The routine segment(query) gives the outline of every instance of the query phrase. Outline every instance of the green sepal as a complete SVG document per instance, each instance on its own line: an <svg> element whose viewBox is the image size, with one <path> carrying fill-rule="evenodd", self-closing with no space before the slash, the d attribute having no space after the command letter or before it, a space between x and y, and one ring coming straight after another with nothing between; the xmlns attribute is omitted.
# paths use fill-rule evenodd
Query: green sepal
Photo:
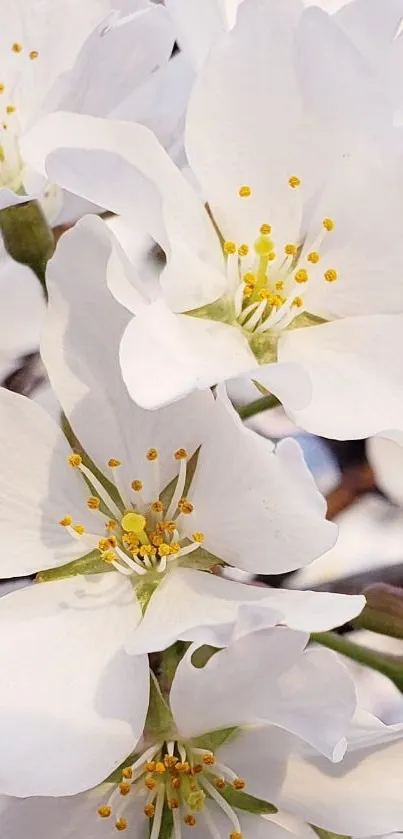
<svg viewBox="0 0 403 839"><path fill-rule="evenodd" d="M156 742L168 738L170 733L175 730L174 720L170 709L163 697L157 678L151 670L150 672L150 692L149 705L145 725L145 734L149 736L151 740Z"/></svg>
<svg viewBox="0 0 403 839"><path fill-rule="evenodd" d="M136 597L142 611L143 616L146 611L148 605L154 592L158 586L159 582L158 580L152 580L148 581L146 580L143 582L139 582L135 587L135 591Z"/></svg>
<svg viewBox="0 0 403 839"><path fill-rule="evenodd" d="M257 815L273 814L278 812L278 809L273 804L244 792L236 790L232 786L228 786L222 790L220 788L220 794L230 805L232 807Z"/></svg>
<svg viewBox="0 0 403 839"><path fill-rule="evenodd" d="M209 645L203 645L195 650L191 657L191 661L193 666L198 669L202 669L212 657L220 649Z"/></svg>
<svg viewBox="0 0 403 839"><path fill-rule="evenodd" d="M62 429L70 445L74 452L80 455L84 464L98 480L119 510L124 514L125 507L118 491L114 483L104 475L87 453L76 436L65 414L62 414L61 423ZM93 495L99 497L95 487L91 491ZM108 510L108 514L113 519L116 517ZM92 487L88 479L85 481L87 485ZM83 475L83 478L87 477Z"/></svg>
<svg viewBox="0 0 403 839"><path fill-rule="evenodd" d="M311 827L320 839L351 839L351 837L345 835L341 835L333 832L328 831L320 827L310 824Z"/></svg>
<svg viewBox="0 0 403 839"><path fill-rule="evenodd" d="M214 752L221 746L237 731L237 727L230 727L206 734L204 734L200 737L192 738L191 745L197 748L205 749Z"/></svg>
<svg viewBox="0 0 403 839"><path fill-rule="evenodd" d="M46 296L46 285L45 276L47 263L55 250L55 241L53 233L39 204L36 200L29 200L25 202L7 207L0 211L0 229L5 247L9 255L17 262L30 267L39 280Z"/></svg>
<svg viewBox="0 0 403 839"><path fill-rule="evenodd" d="M218 566L225 567L225 562L201 547L190 553L179 558L176 564L179 566L192 568L196 570L209 571L213 568Z"/></svg>
<svg viewBox="0 0 403 839"><path fill-rule="evenodd" d="M59 567L43 570L36 575L36 581L42 583L71 577L79 575L87 575L105 573L116 570L110 564L101 559L99 550L95 549L84 556L78 559Z"/></svg>

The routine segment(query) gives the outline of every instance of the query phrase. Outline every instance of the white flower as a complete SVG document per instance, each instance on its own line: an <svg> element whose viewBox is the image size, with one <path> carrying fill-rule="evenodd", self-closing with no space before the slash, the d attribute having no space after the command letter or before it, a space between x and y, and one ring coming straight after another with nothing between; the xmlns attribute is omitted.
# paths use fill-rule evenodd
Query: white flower
<svg viewBox="0 0 403 839"><path fill-rule="evenodd" d="M202 67L192 95L187 118L187 153L207 207L144 127L76 117L74 136L65 141L76 149L54 151L46 161L46 172L73 190L129 218L133 216L140 172L143 177L138 204L151 233L163 245L169 261L161 277L161 296L150 306L143 306L135 291L130 306L137 315L126 332L120 352L124 376L134 400L150 409L195 389L247 372L280 397L295 423L317 433L338 437L361 437L403 423L401 344L402 312L400 282L403 260L400 220L403 200L401 156L390 137L375 140L391 116L359 54L332 19L316 8L300 13L292 1L249 0L241 5L236 27L221 40ZM73 117L60 115L43 123L41 130L59 132L60 142ZM135 354L141 344L142 359Z"/></svg>
<svg viewBox="0 0 403 839"><path fill-rule="evenodd" d="M3 16L1 38L2 66L0 83L0 208L26 201L28 196L41 197L48 216L54 219L60 207L61 192L41 177L27 162L33 152L29 131L44 114L62 109L102 116L117 112L128 118L141 119L145 108L143 84L147 85L152 72L168 63L174 40L173 28L165 9L143 0L129 0L122 11L113 11L114 5L107 0L86 0L84 5L76 0L46 0L38 4L27 3L23 0L16 0ZM161 139L166 139L162 130Z"/></svg>
<svg viewBox="0 0 403 839"><path fill-rule="evenodd" d="M395 505L403 506L403 432L400 430L393 430L391 429L369 439L366 444L367 450L367 456L374 471L376 484Z"/></svg>
<svg viewBox="0 0 403 839"><path fill-rule="evenodd" d="M150 710L142 741L126 751L123 772L116 773L112 788L98 790L98 802L92 794L94 827L102 830L102 820L114 816L107 824L111 831L114 820L124 828L123 818L140 833L147 831L147 820L141 811L148 806L148 814L155 817L152 836L158 836L158 823L165 800L178 802L175 824L187 814L202 818L207 811L215 821L215 808L205 807L208 792L227 818L225 835L239 830L237 815L220 791L222 778L239 793L246 785L246 792L275 804L280 792L288 760L294 751L305 753L308 744L315 756L324 755L325 763L342 760L347 744L345 737L356 706L354 685L346 669L334 654L322 649L304 649L308 640L306 634L280 627L251 634L215 654L201 670L192 664L193 645L178 665L169 695L169 709L164 708L158 689L153 687ZM1 713L0 728L4 751L3 785L20 796L40 794L46 786L55 793L94 786L94 776L102 777L98 762L114 745L112 733L107 743L100 730L98 741L83 738L83 754L76 739L71 746L55 745L53 760L48 750L46 732L41 725L39 734L30 732L29 726L36 728L35 705L26 720L26 700L17 704L18 722L10 726L9 714ZM123 685L116 683L109 697L119 695L123 704L128 708L127 679ZM56 739L60 733L53 722L61 717L57 705L47 722ZM20 722L23 726L18 741L26 747L25 757L14 741ZM138 708L138 729L145 723L145 710ZM198 765L195 775L189 777L189 765ZM232 728L239 728L238 737L230 737ZM169 764L183 764L171 773ZM91 827L83 821L82 830L91 832ZM180 782L171 783L178 773L181 777ZM86 719L83 713L80 724L85 727ZM66 659L66 667L71 669L71 661ZM14 594L0 602L11 601ZM266 792L260 791L266 782Z"/></svg>
<svg viewBox="0 0 403 839"><path fill-rule="evenodd" d="M35 351L38 345L42 322L46 308L43 291L37 279L29 268L14 261L6 254L5 250L0 248L0 382L15 369L18 358Z"/></svg>

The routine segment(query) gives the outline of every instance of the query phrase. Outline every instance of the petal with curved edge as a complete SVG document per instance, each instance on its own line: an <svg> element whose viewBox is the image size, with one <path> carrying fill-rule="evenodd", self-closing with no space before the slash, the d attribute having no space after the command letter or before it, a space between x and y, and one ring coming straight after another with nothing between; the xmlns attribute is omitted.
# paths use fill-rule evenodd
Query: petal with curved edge
<svg viewBox="0 0 403 839"><path fill-rule="evenodd" d="M117 458L122 464L119 474L128 494L133 479L143 481L145 500L155 500L155 495L177 474L178 465L173 456L174 452L183 446L192 455L203 438L214 403L212 394L208 391L191 394L186 400L150 414L132 402L122 379L118 359L119 343L124 329L129 320L129 313L115 301L107 287L105 276L111 257L120 255L112 252L111 236L104 223L92 216L83 220L64 236L48 268L49 305L42 343L42 354L51 381L76 436L99 468L111 476L107 466L109 458ZM159 450L159 484L157 488L153 469L145 456L151 446ZM71 284L71 275L76 278L75 284Z"/></svg>
<svg viewBox="0 0 403 839"><path fill-rule="evenodd" d="M207 57L210 50L216 40L234 24L237 10L240 0L227 0L223 3L219 3L215 0L166 0L167 8L175 23L178 34L178 41L182 50L189 59L195 70L199 70Z"/></svg>
<svg viewBox="0 0 403 839"><path fill-rule="evenodd" d="M10 675L0 687L0 734L3 747L0 762L0 791L5 794L19 796L72 794L87 789L104 780L134 748L142 733L148 705L149 679L147 656L129 657L123 650L124 640L142 616L130 584L118 574L111 573L100 577L76 578L34 585L0 599L0 613L3 630L0 641L0 658L2 670Z"/></svg>
<svg viewBox="0 0 403 839"><path fill-rule="evenodd" d="M76 471L69 466L67 460L71 450L61 431L45 410L28 398L0 388L0 493L1 497L0 514L0 525L3 551L0 560L0 577L12 577L34 573L39 570L64 564L89 552L97 543L90 536L94 521L85 504L86 494L84 484ZM66 515L71 516L75 524L82 524L91 532L76 540L59 523Z"/></svg>
<svg viewBox="0 0 403 839"><path fill-rule="evenodd" d="M0 255L0 294L2 302L0 310L0 357L1 361L8 359L12 362L22 355L35 351L38 346L41 326L46 307L42 288L31 270L26 266L17 263L2 251Z"/></svg>
<svg viewBox="0 0 403 839"><path fill-rule="evenodd" d="M204 667L198 668L192 665L193 645L178 665L170 693L170 704L179 731L183 737L199 735L203 733L233 726L264 723L282 728L295 735L335 762L341 761L347 745L345 736L355 710L356 702L354 684L346 668L335 654L328 655L329 651L321 649L304 649L309 636L283 627L276 627L249 634L212 656Z"/></svg>
<svg viewBox="0 0 403 839"><path fill-rule="evenodd" d="M204 439L189 494L194 507L193 513L185 517L184 526L189 536L195 531L204 532L204 548L233 566L250 572L272 574L285 572L307 564L330 549L337 539L337 527L326 520L326 503L319 492L305 463L301 449L296 441L290 439L280 442L275 451L267 440L244 426L228 399L224 386L220 386L215 404L214 419L209 435Z"/></svg>
<svg viewBox="0 0 403 839"><path fill-rule="evenodd" d="M403 431L392 430L385 431L369 439L366 444L366 449L368 458L375 475L376 484L396 505L403 506Z"/></svg>
<svg viewBox="0 0 403 839"><path fill-rule="evenodd" d="M279 362L297 361L310 377L312 389L311 402L301 410L295 410L285 401L283 406L295 424L313 433L336 439L351 439L367 437L385 429L403 427L403 366L401 362L403 315L374 315L341 319L318 326L292 330L283 334L279 344Z"/></svg>

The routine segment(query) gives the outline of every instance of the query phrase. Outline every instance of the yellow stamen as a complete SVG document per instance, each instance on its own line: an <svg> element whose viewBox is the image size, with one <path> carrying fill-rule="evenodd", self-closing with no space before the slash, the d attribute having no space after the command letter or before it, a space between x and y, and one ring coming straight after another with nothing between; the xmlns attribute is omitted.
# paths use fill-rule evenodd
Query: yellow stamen
<svg viewBox="0 0 403 839"><path fill-rule="evenodd" d="M115 823L115 828L119 831L123 831L127 829L128 825L128 823L126 819L122 817L120 817Z"/></svg>
<svg viewBox="0 0 403 839"><path fill-rule="evenodd" d="M152 818L154 817L155 813L155 808L153 804L148 804L144 806L144 813L147 817Z"/></svg>
<svg viewBox="0 0 403 839"><path fill-rule="evenodd" d="M336 281L338 277L338 272L334 269L329 269L324 273L324 277L326 281L330 283Z"/></svg>
<svg viewBox="0 0 403 839"><path fill-rule="evenodd" d="M157 449L153 448L150 448L147 453L146 455L146 459L150 461L154 461L157 460L159 455Z"/></svg>
<svg viewBox="0 0 403 839"><path fill-rule="evenodd" d="M4 83L0 83L0 94L4 93L5 89L5 87Z"/></svg>
<svg viewBox="0 0 403 839"><path fill-rule="evenodd" d="M243 281L246 285L253 286L256 282L256 276L251 272L246 272L243 277Z"/></svg>
<svg viewBox="0 0 403 839"><path fill-rule="evenodd" d="M151 510L156 513L163 512L164 507L163 506L162 502L158 500L158 501L153 502L151 505Z"/></svg>
<svg viewBox="0 0 403 839"><path fill-rule="evenodd" d="M214 755L212 754L205 754L202 759L204 764L207 765L214 765L216 761L216 759Z"/></svg>
<svg viewBox="0 0 403 839"><path fill-rule="evenodd" d="M226 783L224 779L225 778L218 778L218 776L215 780L215 785L217 789L225 789L226 787Z"/></svg>
<svg viewBox="0 0 403 839"><path fill-rule="evenodd" d="M188 826L192 827L196 825L196 819L193 815L189 814L184 817L184 823Z"/></svg>
<svg viewBox="0 0 403 839"><path fill-rule="evenodd" d="M103 818L109 818L112 812L112 808L110 806L104 805L99 807L97 811L100 817Z"/></svg>
<svg viewBox="0 0 403 839"><path fill-rule="evenodd" d="M334 221L330 218L325 218L322 222L323 226L326 230L330 232L330 231L334 230L335 226L335 225Z"/></svg>
<svg viewBox="0 0 403 839"><path fill-rule="evenodd" d="M190 772L190 765L188 761L183 761L185 762L179 762L177 763L175 769L176 767L177 772L187 774L191 773Z"/></svg>
<svg viewBox="0 0 403 839"><path fill-rule="evenodd" d="M261 225L260 229L260 233L263 235L269 235L272 231L272 226L269 224L265 223Z"/></svg>
<svg viewBox="0 0 403 839"><path fill-rule="evenodd" d="M182 498L178 503L178 507L181 513L186 514L184 515L190 514L193 512L194 508L193 504L186 499L187 498Z"/></svg>
<svg viewBox="0 0 403 839"><path fill-rule="evenodd" d="M123 782L119 784L119 789L121 796L125 796L129 794L132 788L130 783L125 782Z"/></svg>
<svg viewBox="0 0 403 839"><path fill-rule="evenodd" d="M314 251L310 252L307 256L307 261L308 261L313 264L317 264L320 260L320 255L318 252Z"/></svg>
<svg viewBox="0 0 403 839"><path fill-rule="evenodd" d="M251 194L251 189L248 185L244 185L240 187L238 191L238 195L241 197L249 197Z"/></svg>
<svg viewBox="0 0 403 839"><path fill-rule="evenodd" d="M109 520L107 523L106 528L109 530L115 530L117 527L117 522L114 520Z"/></svg>
<svg viewBox="0 0 403 839"><path fill-rule="evenodd" d="M253 286L249 285L246 285L243 290L243 297L248 298L252 296L253 292Z"/></svg>
<svg viewBox="0 0 403 839"><path fill-rule="evenodd" d="M249 252L249 247L247 244L243 244L239 246L238 250L238 254L241 258L242 257L246 256Z"/></svg>
<svg viewBox="0 0 403 839"><path fill-rule="evenodd" d="M66 515L68 516L66 516L60 520L59 524L64 527L67 527L72 525L72 520L71 516Z"/></svg>
<svg viewBox="0 0 403 839"><path fill-rule="evenodd" d="M152 791L156 786L156 781L152 778L146 778L144 782L145 785L148 790Z"/></svg>
<svg viewBox="0 0 403 839"><path fill-rule="evenodd" d="M281 291L284 289L284 281L280 280L276 282L275 285L276 290Z"/></svg>
<svg viewBox="0 0 403 839"><path fill-rule="evenodd" d="M276 258L276 253L273 251L271 251L268 255L268 260L270 261L274 261Z"/></svg>
<svg viewBox="0 0 403 839"><path fill-rule="evenodd" d="M180 808L179 807L179 803L178 799L174 798L170 798L172 799L168 799L167 802L168 809L172 810Z"/></svg>
<svg viewBox="0 0 403 839"><path fill-rule="evenodd" d="M12 51L17 54L21 52L23 49L23 45L17 42L14 42L12 45Z"/></svg>
<svg viewBox="0 0 403 839"><path fill-rule="evenodd" d="M164 757L163 761L166 768L172 768L179 762L179 758L175 756L171 756L167 754Z"/></svg>
<svg viewBox="0 0 403 839"><path fill-rule="evenodd" d="M300 284L307 282L309 278L308 273L305 269L301 269L296 272L296 273L294 277L295 281Z"/></svg>
<svg viewBox="0 0 403 839"><path fill-rule="evenodd" d="M116 468L120 466L121 465L121 461L118 459L114 458L110 458L108 461L108 466L111 468Z"/></svg>
<svg viewBox="0 0 403 839"><path fill-rule="evenodd" d="M181 548L180 544L178 543L171 543L170 548L170 554L173 555L179 552Z"/></svg>
<svg viewBox="0 0 403 839"><path fill-rule="evenodd" d="M156 762L154 770L157 774L164 774L165 770L165 768L164 763L159 761L160 762Z"/></svg>
<svg viewBox="0 0 403 839"><path fill-rule="evenodd" d="M68 458L68 463L74 468L78 468L82 463L82 459L80 455L75 453L72 453Z"/></svg>
<svg viewBox="0 0 403 839"><path fill-rule="evenodd" d="M29 58L30 60L34 60L38 58L39 56L39 52L36 50L31 50L29 54Z"/></svg>
<svg viewBox="0 0 403 839"><path fill-rule="evenodd" d="M170 555L171 552L170 545L166 544L167 543L162 543L158 548L158 552L161 557Z"/></svg>
<svg viewBox="0 0 403 839"><path fill-rule="evenodd" d="M141 491L143 487L143 483L139 480L133 480L131 483L131 485L132 489L136 492L140 492Z"/></svg>
<svg viewBox="0 0 403 839"><path fill-rule="evenodd" d="M73 529L77 534L82 535L85 533L85 529L83 525L79 524L77 524L73 526Z"/></svg>
<svg viewBox="0 0 403 839"><path fill-rule="evenodd" d="M302 297L296 296L293 301L291 305L293 306L291 307L301 307L304 305Z"/></svg>
<svg viewBox="0 0 403 839"><path fill-rule="evenodd" d="M239 791L244 789L246 786L246 781L240 778L235 778L233 782L233 785L234 789Z"/></svg>
<svg viewBox="0 0 403 839"><path fill-rule="evenodd" d="M179 461L179 460L186 459L188 456L187 450L183 448L179 448L174 454L174 458Z"/></svg>
<svg viewBox="0 0 403 839"><path fill-rule="evenodd" d="M193 541L201 543L204 541L205 537L203 532L194 532L192 535L192 537Z"/></svg>
<svg viewBox="0 0 403 839"><path fill-rule="evenodd" d="M155 761L150 761L145 764L145 769L149 772L154 772L155 770L156 765Z"/></svg>
<svg viewBox="0 0 403 839"><path fill-rule="evenodd" d="M100 499L94 496L90 496L87 500L87 507L92 510L96 510L99 509L100 505Z"/></svg>
<svg viewBox="0 0 403 839"><path fill-rule="evenodd" d="M241 833L237 831L234 831L230 833L229 839L243 839L243 835Z"/></svg>
<svg viewBox="0 0 403 839"><path fill-rule="evenodd" d="M288 181L290 187L294 189L301 185L301 179L296 176L291 176Z"/></svg>
<svg viewBox="0 0 403 839"><path fill-rule="evenodd" d="M102 558L105 562L109 563L113 563L117 558L116 554L111 550L108 550L102 554Z"/></svg>
<svg viewBox="0 0 403 839"><path fill-rule="evenodd" d="M171 782L173 788L175 789L179 789L181 785L181 781L180 777L174 777Z"/></svg>
<svg viewBox="0 0 403 839"><path fill-rule="evenodd" d="M133 771L131 767L125 767L122 771L122 777L126 779L131 779L133 775Z"/></svg>
<svg viewBox="0 0 403 839"><path fill-rule="evenodd" d="M225 241L223 245L224 252L228 255L232 255L235 254L236 250L236 245L234 242L230 241Z"/></svg>
<svg viewBox="0 0 403 839"><path fill-rule="evenodd" d="M15 113L16 109L16 108L13 104L9 104L8 106L7 104L6 110L7 114L11 115L11 114Z"/></svg>
<svg viewBox="0 0 403 839"><path fill-rule="evenodd" d="M295 255L298 249L296 244L289 243L285 245L284 250L287 255Z"/></svg>

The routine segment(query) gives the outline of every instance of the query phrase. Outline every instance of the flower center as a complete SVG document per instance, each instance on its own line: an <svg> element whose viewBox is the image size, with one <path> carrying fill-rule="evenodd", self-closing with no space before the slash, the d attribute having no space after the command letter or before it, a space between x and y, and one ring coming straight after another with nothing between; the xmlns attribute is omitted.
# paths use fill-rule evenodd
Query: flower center
<svg viewBox="0 0 403 839"><path fill-rule="evenodd" d="M35 49L29 51L25 49L23 44L16 41L10 47L12 54L9 70L9 80L0 80L0 185L7 187L17 193L23 192L22 179L24 165L21 157L18 139L21 131L18 89L20 80L22 75L28 75L26 62L35 62L40 53ZM14 62L18 62L18 66L13 67Z"/></svg>
<svg viewBox="0 0 403 839"><path fill-rule="evenodd" d="M74 523L71 516L67 515L59 522L73 538L83 540L83 555L96 547L101 560L113 566L116 570L138 582L138 578L147 575L149 580L158 581L160 575L171 567L173 561L197 550L204 540L204 533L194 532L190 537L184 533L184 519L193 513L194 506L184 495L187 471L188 454L184 448L178 449L173 456L178 466L178 473L168 500L164 502L161 498L165 493L160 493L159 478L159 454L156 448L150 448L146 453L145 458L150 470L150 484L155 490L155 500L147 502L143 496L143 482L138 479L131 480L129 492L118 474L122 463L117 458L110 458L108 462L110 478L102 474L95 466L91 469L84 464L82 456L74 452L67 460L71 467L80 471L85 482L86 490L90 493L86 500L87 507L94 513L94 529L89 533L81 523Z"/></svg>
<svg viewBox="0 0 403 839"><path fill-rule="evenodd" d="M213 839L217 839L218 834L209 810L205 806L206 800L214 801L227 818L229 823L228 839L242 839L239 819L227 799L231 790L239 792L245 789L246 782L238 777L230 768L217 761L213 752L209 749L197 748L189 743L173 740L149 748L134 762L123 769L120 783L116 785L108 800L98 808L98 816L104 820L113 816L115 829L122 831L129 827L129 819L125 816L133 799L141 800L144 814L151 822L150 839L158 839L165 809L172 814L173 834L176 839L181 838L181 823L193 828L200 818Z"/></svg>

